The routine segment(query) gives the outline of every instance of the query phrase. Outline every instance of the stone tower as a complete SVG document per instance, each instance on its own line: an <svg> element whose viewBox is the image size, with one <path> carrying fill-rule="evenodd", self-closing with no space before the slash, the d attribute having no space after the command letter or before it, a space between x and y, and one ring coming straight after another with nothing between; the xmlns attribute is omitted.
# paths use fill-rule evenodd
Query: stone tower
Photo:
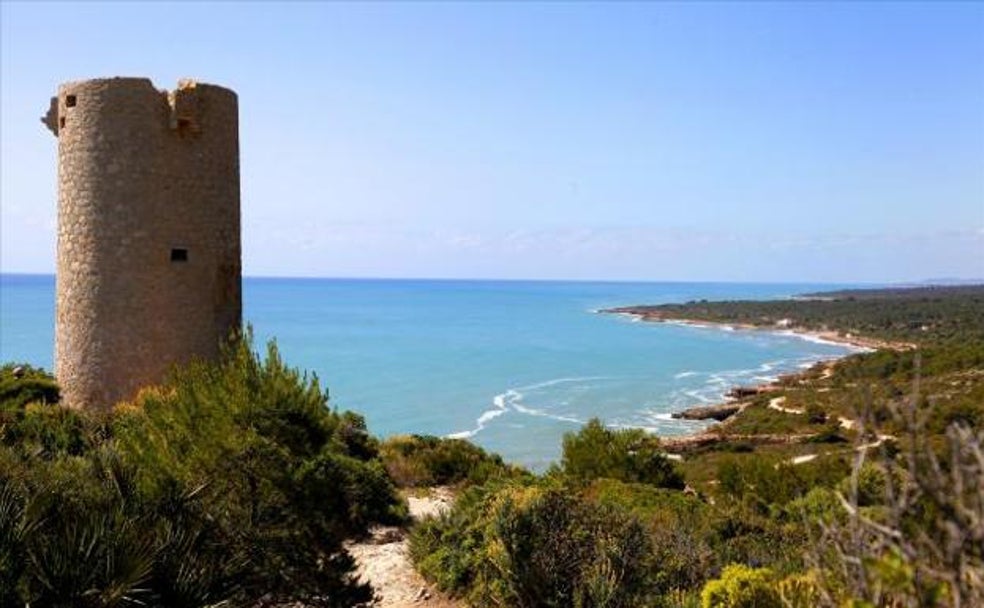
<svg viewBox="0 0 984 608"><path fill-rule="evenodd" d="M241 324L241 251L237 97L233 90L185 80L172 92L158 90L145 78L106 78L62 84L43 121L58 137L58 218L55 371L66 404L72 407L107 407L134 396L140 387L160 382L172 366L197 358L215 358L223 341Z"/></svg>

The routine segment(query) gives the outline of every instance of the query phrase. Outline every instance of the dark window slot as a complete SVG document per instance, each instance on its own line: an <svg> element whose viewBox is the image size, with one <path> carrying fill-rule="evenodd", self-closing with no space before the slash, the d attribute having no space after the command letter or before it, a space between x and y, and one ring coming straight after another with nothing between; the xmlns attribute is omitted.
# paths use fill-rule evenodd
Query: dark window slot
<svg viewBox="0 0 984 608"><path fill-rule="evenodd" d="M188 262L188 250L185 248L171 248L170 259L171 262Z"/></svg>

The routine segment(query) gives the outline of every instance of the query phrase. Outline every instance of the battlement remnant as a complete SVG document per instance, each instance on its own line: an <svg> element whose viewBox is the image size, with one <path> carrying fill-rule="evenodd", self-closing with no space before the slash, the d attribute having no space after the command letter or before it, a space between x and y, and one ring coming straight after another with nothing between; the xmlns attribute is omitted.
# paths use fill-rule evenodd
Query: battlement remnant
<svg viewBox="0 0 984 608"><path fill-rule="evenodd" d="M71 407L107 407L133 396L142 387L160 382L172 367L196 358L215 359L223 342L241 325L241 262L238 128L238 100L234 91L214 85L182 80L173 92L160 91L146 78L103 78L62 84L42 121L58 138L58 230L56 296L55 369L65 403Z"/></svg>

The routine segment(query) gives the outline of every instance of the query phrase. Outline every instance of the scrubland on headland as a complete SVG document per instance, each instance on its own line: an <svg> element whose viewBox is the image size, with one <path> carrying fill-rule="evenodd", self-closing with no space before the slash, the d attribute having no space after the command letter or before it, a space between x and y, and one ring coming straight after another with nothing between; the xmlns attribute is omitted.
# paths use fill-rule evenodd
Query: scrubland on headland
<svg viewBox="0 0 984 608"><path fill-rule="evenodd" d="M703 302L619 310L662 320L678 319L841 334L884 342L883 348L823 363L762 390L736 392L737 413L707 431L708 441L669 442L637 429L613 429L596 419L563 439L563 458L543 475L532 474L463 440L420 436L374 438L358 414L333 410L319 380L289 367L271 344L261 357L247 335L230 346L220 364L193 364L107 413L85 413L58 407L58 386L45 371L9 363L0 370L0 606L270 606L297 603L313 606L383 605L748 607L795 606L977 606L984 598L984 287L824 294L822 299L757 302ZM434 517L410 518L406 501L428 496L440 487ZM392 569L367 568L383 555L392 540ZM410 559L418 572L391 576Z"/></svg>

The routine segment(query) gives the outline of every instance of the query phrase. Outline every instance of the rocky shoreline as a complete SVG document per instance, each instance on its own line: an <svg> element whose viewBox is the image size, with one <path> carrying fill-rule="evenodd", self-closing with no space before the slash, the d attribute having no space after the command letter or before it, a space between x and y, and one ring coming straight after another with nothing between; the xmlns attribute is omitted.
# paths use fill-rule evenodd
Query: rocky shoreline
<svg viewBox="0 0 984 608"><path fill-rule="evenodd" d="M714 420L720 422L729 418L740 411L742 404L738 403L724 403L707 406L698 406L686 409L682 411L672 413L671 417L675 419L696 420Z"/></svg>
<svg viewBox="0 0 984 608"><path fill-rule="evenodd" d="M673 317L647 306L629 306L599 310L599 313L626 315L643 321L747 331L779 331L815 340L851 346L863 352L881 349L906 350L915 347L911 344L895 343L831 331L818 331L794 325L785 319L772 325L758 325L721 322ZM725 395L727 401L718 404L696 406L671 414L672 418L691 420L711 420L726 424L752 403L750 399L807 381L811 375L811 369L782 375L772 381L750 386L733 386ZM679 453L702 448L726 441L773 445L798 443L809 439L812 435L763 434L749 435L720 434L714 431L713 428L682 436L660 438L663 446L670 453ZM829 378L837 361L849 355L817 361L817 365L824 365L821 378Z"/></svg>

